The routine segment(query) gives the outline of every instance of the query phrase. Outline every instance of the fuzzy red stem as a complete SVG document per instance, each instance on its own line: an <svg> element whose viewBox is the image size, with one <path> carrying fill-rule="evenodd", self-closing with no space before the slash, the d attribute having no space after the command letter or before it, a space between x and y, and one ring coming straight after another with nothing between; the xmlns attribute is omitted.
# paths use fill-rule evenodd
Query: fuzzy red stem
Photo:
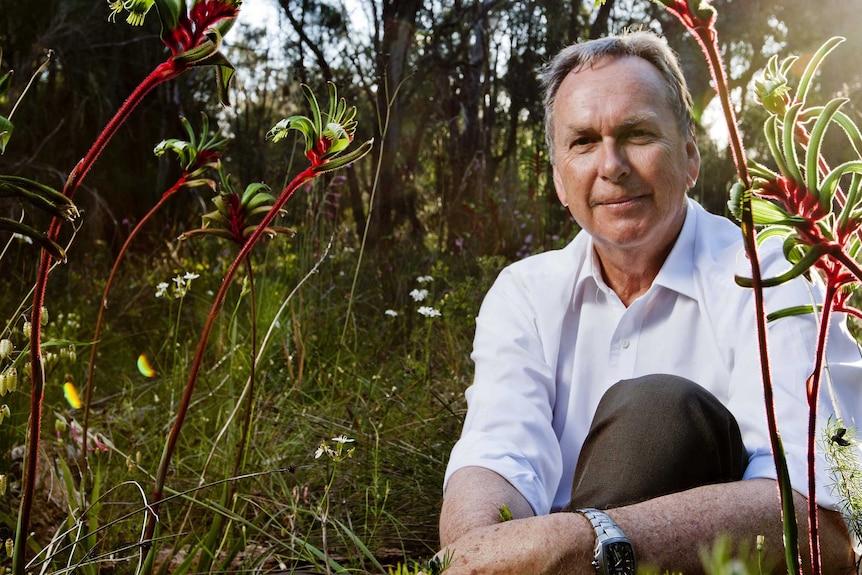
<svg viewBox="0 0 862 575"><path fill-rule="evenodd" d="M142 539L142 548L149 555L152 551L151 543L155 529L155 525L170 461L186 417L199 373L209 337L236 271L247 257L266 229L293 194L301 185L315 178L318 175L313 165L297 175L283 191L279 198L257 226L255 230L242 247L224 276L221 286L215 297L204 325L181 402L177 410L177 414L165 447L156 476L152 500L145 530Z"/></svg>
<svg viewBox="0 0 862 575"><path fill-rule="evenodd" d="M768 345L766 334L766 317L763 296L762 274L759 262L751 202L749 197L744 203L741 224L746 252L750 260L754 297L755 316L761 362L761 372L769 435L772 446L774 462L779 479L779 493L785 530L785 557L790 573L799 573L799 563L796 520L792 494L786 486L788 475L781 439L776 420L773 389L769 364ZM751 183L742 142L730 98L726 73L720 56L717 34L711 25L692 26L679 12L668 10L678 18L697 40L705 57L727 124L731 151L738 175L747 188Z"/></svg>
<svg viewBox="0 0 862 575"><path fill-rule="evenodd" d="M28 446L26 458L24 482L14 545L12 573L16 575L23 575L25 566L25 547L33 501L42 418L42 405L44 394L44 370L41 359L41 321L48 279L53 257L43 248L35 282L31 316L30 360L31 372L31 397L28 430ZM76 190L112 137L144 97L158 85L176 76L184 70L169 60L156 67L130 95L105 127L87 153L72 170L64 185L63 194L69 198L73 197ZM57 240L63 222L55 216L51 221L47 235L51 240Z"/></svg>
<svg viewBox="0 0 862 575"><path fill-rule="evenodd" d="M179 66L171 58L156 67L135 89L124 102L99 135L88 152L78 163L74 168L67 179L63 192L67 197L72 198L78 187L106 146L131 113L149 92L159 85L177 76L185 70L187 66Z"/></svg>
<svg viewBox="0 0 862 575"><path fill-rule="evenodd" d="M819 530L819 524L816 499L816 440L817 434L816 427L818 400L824 359L831 316L839 286L832 280L827 283L817 343L814 369L809 381L807 392L809 408L808 435L808 502L809 542L811 553L812 574L817 575L821 573Z"/></svg>
<svg viewBox="0 0 862 575"><path fill-rule="evenodd" d="M165 192L157 203L138 223L130 233L120 250L114 262L101 297L92 343L88 369L88 376L86 382L86 389L82 422L82 436L87 439L90 409L93 393L96 359L99 346L101 330L108 297L112 287L115 276L130 244L142 228L163 205L171 197L179 190L186 180L186 176L182 175L170 189ZM87 465L87 450L83 448L81 456L82 486L85 481Z"/></svg>

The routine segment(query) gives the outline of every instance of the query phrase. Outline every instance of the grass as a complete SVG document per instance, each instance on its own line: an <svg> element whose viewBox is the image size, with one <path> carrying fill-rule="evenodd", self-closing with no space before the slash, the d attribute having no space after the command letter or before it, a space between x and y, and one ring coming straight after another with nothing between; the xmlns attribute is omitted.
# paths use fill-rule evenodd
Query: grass
<svg viewBox="0 0 862 575"><path fill-rule="evenodd" d="M459 432L464 411L463 392L469 381L473 316L504 258L467 258L454 254L433 256L424 247L401 243L385 253L368 253L360 264L356 247L329 222L313 217L297 226L296 236L269 242L254 256L257 342L266 341L258 359L249 448L237 479L233 473L243 407L241 403L253 357L248 283L236 282L212 340L190 414L168 477L169 500L160 508L158 570L195 572L203 554L211 572L310 565L323 572L376 571L431 557L436 550L436 524L446 457ZM95 309L93 294L100 293L110 255L104 248L91 250L56 273L45 329L46 350L74 348L49 366L46 385L44 444L29 557L52 573L75 564L81 572L133 572L144 509L198 333L222 270L230 258L225 245L205 239L167 245L163 250L131 253L120 271L108 310L98 365L90 424L88 494L79 493L81 441L75 430L82 414L65 400L61 384L84 380ZM27 415L26 384L4 398L13 415L3 425L0 442L4 455L18 453L23 445ZM0 540L13 537L20 484L20 461L13 455L0 459L0 473L9 476L9 491L0 501ZM200 274L183 298L155 297L157 284L189 272ZM352 456L337 460L314 456L319 445L341 435L354 440ZM24 363L23 318L15 320L12 336L20 372ZM3 312L17 307L19 295L8 284L1 303ZM355 266L362 265L349 317L345 318ZM145 353L155 373L148 378L135 363ZM207 541L214 517L222 517L218 538ZM416 312L421 305L439 310L440 317L426 317ZM421 302L409 294L420 289L428 292ZM229 501L223 501L229 483L233 493Z"/></svg>

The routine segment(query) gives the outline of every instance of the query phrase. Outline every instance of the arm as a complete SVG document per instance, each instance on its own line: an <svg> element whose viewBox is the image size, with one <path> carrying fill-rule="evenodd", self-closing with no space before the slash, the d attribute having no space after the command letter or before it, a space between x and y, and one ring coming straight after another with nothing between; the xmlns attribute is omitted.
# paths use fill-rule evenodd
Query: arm
<svg viewBox="0 0 862 575"><path fill-rule="evenodd" d="M564 513L536 516L518 505L519 494L507 493L505 479L496 480L465 467L450 479L441 516L441 540L454 555L447 575L525 573L583 574L593 572L590 564L595 537L591 525L578 513ZM689 575L703 572L699 555L700 548L709 548L720 535L727 534L735 541L752 549L757 535L766 536L765 565L776 565L774 572L784 572L781 521L775 482L767 478L707 486L608 511L634 543L640 566L653 566L659 573L671 570ZM836 512L821 509L820 519L823 571L830 574L853 573L853 555L843 521ZM804 568L809 567L804 498L797 496L796 503ZM517 519L500 524L496 510L504 499ZM496 492L479 495L484 486L491 486Z"/></svg>

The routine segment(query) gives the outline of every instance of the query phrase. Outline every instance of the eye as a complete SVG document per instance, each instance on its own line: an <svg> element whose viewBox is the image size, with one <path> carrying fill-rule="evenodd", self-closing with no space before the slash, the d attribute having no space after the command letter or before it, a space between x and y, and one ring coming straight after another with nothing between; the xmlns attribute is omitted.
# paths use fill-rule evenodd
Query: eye
<svg viewBox="0 0 862 575"><path fill-rule="evenodd" d="M653 132L645 128L635 128L627 133L627 139L636 142L645 142L652 141L654 137Z"/></svg>
<svg viewBox="0 0 862 575"><path fill-rule="evenodd" d="M596 138L589 136L580 136L572 139L569 145L569 149L582 149L587 147L593 144L596 140Z"/></svg>

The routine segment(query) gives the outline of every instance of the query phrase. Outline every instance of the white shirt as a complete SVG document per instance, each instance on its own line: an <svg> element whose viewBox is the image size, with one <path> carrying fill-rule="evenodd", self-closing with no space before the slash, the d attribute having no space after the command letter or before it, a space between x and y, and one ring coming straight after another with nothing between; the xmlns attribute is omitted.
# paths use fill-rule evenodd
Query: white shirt
<svg viewBox="0 0 862 575"><path fill-rule="evenodd" d="M689 199L686 219L679 238L649 290L626 307L602 279L589 234L581 233L565 248L527 258L504 269L485 298L478 317L472 358L475 363L475 380L466 393L468 410L461 438L453 448L444 481L462 466L481 466L497 472L514 485L539 515L563 508L569 502L574 468L597 406L604 392L617 381L659 372L692 379L716 396L736 416L750 460L743 478L776 477L767 430L752 290L736 286L734 275L751 276L739 228L726 219L707 213L699 204ZM807 420L806 379L812 370L818 321L812 314L781 319L767 324L778 423L784 444L793 488L807 495ZM847 426L862 426L862 368L859 349L844 326L843 316L833 316L828 353L832 385L823 380L818 421L821 427L829 416L838 413ZM811 284L803 280L764 290L767 313L812 302ZM765 279L790 268L780 251L764 247L758 251ZM836 505L822 455L818 460L818 504L834 509Z"/></svg>

